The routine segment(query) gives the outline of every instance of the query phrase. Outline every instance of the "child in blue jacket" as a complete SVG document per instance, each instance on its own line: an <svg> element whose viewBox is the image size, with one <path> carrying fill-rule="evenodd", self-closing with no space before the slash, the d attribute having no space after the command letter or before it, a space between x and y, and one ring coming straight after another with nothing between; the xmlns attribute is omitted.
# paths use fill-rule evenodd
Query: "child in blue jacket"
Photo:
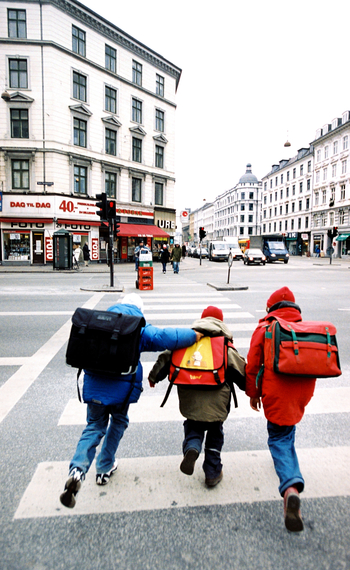
<svg viewBox="0 0 350 570"><path fill-rule="evenodd" d="M82 433L73 458L70 463L69 470L69 475L65 485L64 491L60 496L61 503L68 508L73 508L76 502L75 498L95 457L96 449L104 436L102 447L96 461L96 484L101 485L107 484L111 476L117 469L117 460L115 456L119 443L129 423L128 414L129 404L138 402L142 389L142 380L143 374L141 361L139 361L133 388L129 397L132 375L113 378L85 371L84 376L83 399L87 406L87 424ZM179 328L167 328L163 329L147 324L141 331L139 353L147 351L161 352L166 349L173 350L190 346L200 339L203 335L191 329ZM121 302L110 307L108 311L132 315L142 316L143 304L141 297L134 293L125 296Z"/></svg>

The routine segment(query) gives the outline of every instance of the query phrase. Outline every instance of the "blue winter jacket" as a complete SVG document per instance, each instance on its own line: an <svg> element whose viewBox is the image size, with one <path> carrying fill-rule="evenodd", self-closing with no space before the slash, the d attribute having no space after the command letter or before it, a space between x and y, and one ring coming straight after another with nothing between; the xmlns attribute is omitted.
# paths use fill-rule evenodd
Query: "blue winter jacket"
<svg viewBox="0 0 350 570"><path fill-rule="evenodd" d="M104 376L87 371L84 371L83 399L85 403L97 403L105 405L119 404L124 402L130 390L132 381L134 380L132 375L111 377L112 376ZM140 343L140 353L145 352L156 352L168 349L173 350L190 346L196 341L196 334L192 329L178 328L157 328L147 323L141 332ZM142 389L143 370L140 360L139 362L134 385L129 399L129 403L136 403L140 396ZM121 304L117 304L110 307L108 311L126 314L130 315L143 316L141 311L135 305Z"/></svg>

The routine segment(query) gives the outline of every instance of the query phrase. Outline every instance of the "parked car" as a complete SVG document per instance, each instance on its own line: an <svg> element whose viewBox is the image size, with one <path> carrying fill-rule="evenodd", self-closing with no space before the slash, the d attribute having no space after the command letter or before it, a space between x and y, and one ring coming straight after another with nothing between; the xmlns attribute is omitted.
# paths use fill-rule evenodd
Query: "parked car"
<svg viewBox="0 0 350 570"><path fill-rule="evenodd" d="M243 259L245 265L254 264L260 264L265 265L266 261L266 257L260 249L252 248L254 249L246 249Z"/></svg>
<svg viewBox="0 0 350 570"><path fill-rule="evenodd" d="M194 246L189 246L187 250L187 253L188 257L193 257L193 254L196 249L196 247Z"/></svg>
<svg viewBox="0 0 350 570"><path fill-rule="evenodd" d="M208 258L208 250L204 247L201 248L201 249L198 247L194 250L193 257L200 258L200 256L203 258Z"/></svg>

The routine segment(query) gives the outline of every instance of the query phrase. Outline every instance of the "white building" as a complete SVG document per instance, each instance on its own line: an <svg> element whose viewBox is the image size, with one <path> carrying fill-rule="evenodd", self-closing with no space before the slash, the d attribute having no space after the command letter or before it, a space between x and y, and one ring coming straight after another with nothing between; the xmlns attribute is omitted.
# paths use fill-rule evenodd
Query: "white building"
<svg viewBox="0 0 350 570"><path fill-rule="evenodd" d="M313 146L309 148L301 148L293 158L282 160L277 164L272 166L272 170L262 178L263 187L262 196L262 234L278 234L285 235L289 250L292 255L304 254L308 252L310 247L312 194L313 162Z"/></svg>
<svg viewBox="0 0 350 570"><path fill-rule="evenodd" d="M74 241L89 244L93 260L103 259L108 228L101 228L95 205L96 194L103 192L116 200L121 230L116 243L119 260L131 259L135 244L143 237L151 246L152 239L168 240L175 232L174 188L175 124L175 94L182 70L75 0L45 0L17 1L5 0L0 3L0 90L3 94L0 103L0 185L2 209L0 213L1 235L0 258L2 262L46 263L52 261L52 234L56 229L65 228L74 233Z"/></svg>
<svg viewBox="0 0 350 570"><path fill-rule="evenodd" d="M215 199L215 218L214 239L220 239L227 236L238 237L241 243L248 241L250 236L260 234L261 216L261 194L262 184L252 172L251 164L247 164L246 171L241 177L237 185L233 188L224 192Z"/></svg>
<svg viewBox="0 0 350 570"><path fill-rule="evenodd" d="M314 167L314 182L312 206L312 252L318 246L322 252L327 253L328 248L332 246L337 257L347 253L350 249L350 175L349 154L350 132L350 114L347 110L340 118L336 118L330 123L317 130L315 141L313 141L315 162ZM333 228L337 228L338 236L333 240L330 234Z"/></svg>

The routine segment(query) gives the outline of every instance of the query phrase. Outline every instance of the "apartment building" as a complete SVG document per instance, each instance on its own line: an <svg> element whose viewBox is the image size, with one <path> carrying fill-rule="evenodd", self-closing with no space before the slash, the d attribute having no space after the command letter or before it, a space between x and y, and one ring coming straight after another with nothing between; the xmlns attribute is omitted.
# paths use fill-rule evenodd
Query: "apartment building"
<svg viewBox="0 0 350 570"><path fill-rule="evenodd" d="M104 259L109 228L101 224L96 214L96 194L103 192L116 201L120 231L114 244L120 261L131 260L135 246L142 237L152 247L156 241L168 241L175 233L174 189L175 185L175 96L181 73L179 68L76 0L45 0L17 1L5 0L0 3L0 154L0 227L1 233L0 262L5 263L52 263L52 234L63 227L72 233L74 242L89 245L92 259L96 261Z"/></svg>
<svg viewBox="0 0 350 570"><path fill-rule="evenodd" d="M314 148L314 182L313 191L311 244L312 252L318 246L321 252L327 253L332 246L335 256L345 255L350 249L350 218L349 214L350 204L350 177L349 154L350 130L350 114L348 110L338 118L333 119L331 123L325 125L317 130L315 139L312 144ZM337 228L338 235L334 238L330 235L333 228Z"/></svg>
<svg viewBox="0 0 350 570"><path fill-rule="evenodd" d="M293 158L281 160L278 164L273 165L271 171L262 178L262 234L283 234L286 239L290 253L294 255L302 255L309 251L311 235L312 182L313 176L313 145L308 148L301 148Z"/></svg>
<svg viewBox="0 0 350 570"><path fill-rule="evenodd" d="M238 184L231 189L226 191L217 197L214 204L215 210L215 216L214 239L221 239L228 236L238 237L241 241L248 240L250 235L260 235L261 229L261 200L262 184L252 172L251 164L247 163L246 172L240 178Z"/></svg>

